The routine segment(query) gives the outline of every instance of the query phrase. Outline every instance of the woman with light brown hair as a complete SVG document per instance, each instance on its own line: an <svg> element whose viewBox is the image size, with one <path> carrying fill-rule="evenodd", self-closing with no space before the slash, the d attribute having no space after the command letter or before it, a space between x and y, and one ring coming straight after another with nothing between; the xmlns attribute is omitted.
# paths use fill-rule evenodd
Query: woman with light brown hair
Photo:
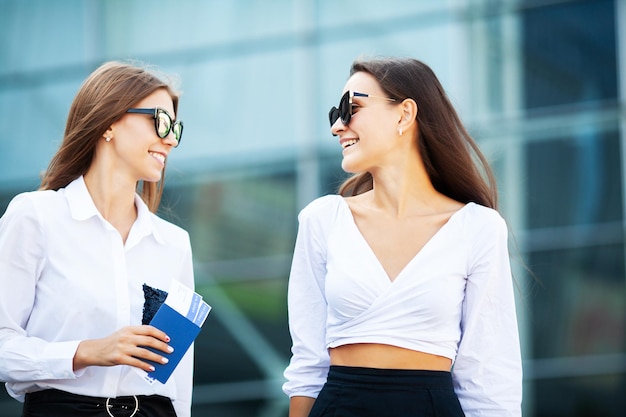
<svg viewBox="0 0 626 417"><path fill-rule="evenodd" d="M167 292L174 280L190 288L194 286L190 241L186 231L156 216L161 197L165 167L169 153L180 144L183 126L177 119L178 94L168 81L145 68L118 62L108 62L96 69L82 84L70 108L63 141L43 177L40 190L21 194L13 199L0 222L0 380L5 381L8 393L24 403L24 416L189 416L191 405L193 353L190 348L166 384L150 383L144 373L153 371L155 364L167 362L170 338L163 332L149 325L144 310L151 295Z"/></svg>
<svg viewBox="0 0 626 417"><path fill-rule="evenodd" d="M331 131L342 148L342 169L353 174L341 187L338 194L320 197L302 210L289 281L288 302L293 357L285 372L284 392L290 397L290 417L397 417L520 416L522 379L519 339L507 243L507 226L498 212L495 181L485 158L462 124L433 71L418 60L393 58L354 61L339 106L329 110Z"/></svg>

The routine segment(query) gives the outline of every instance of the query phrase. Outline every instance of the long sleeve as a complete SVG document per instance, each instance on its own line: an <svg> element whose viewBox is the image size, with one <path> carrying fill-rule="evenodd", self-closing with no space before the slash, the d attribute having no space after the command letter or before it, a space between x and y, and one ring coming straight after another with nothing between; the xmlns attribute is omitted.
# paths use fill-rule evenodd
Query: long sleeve
<svg viewBox="0 0 626 417"><path fill-rule="evenodd" d="M11 396L23 402L26 393L53 388L77 394L104 397L159 394L171 398L181 417L190 416L193 363L193 350L189 351L167 384L147 384L134 367L126 366L92 366L73 372L73 358L80 341L103 338L126 326L140 325L144 300L143 284L166 290L174 279L193 289L193 273L191 249L188 232L153 215L137 194L135 200L138 216L125 243L121 238L118 231L100 215L81 177L62 189L25 193L14 198L0 221L0 380L7 382L6 387Z"/></svg>
<svg viewBox="0 0 626 417"><path fill-rule="evenodd" d="M25 329L36 300L37 281L46 260L43 231L32 202L26 198L16 197L9 206L0 221L0 380L8 382L23 381L35 381L49 379L74 379L76 376L72 369L72 361L79 341L63 341L55 342L27 336Z"/></svg>
<svg viewBox="0 0 626 417"><path fill-rule="evenodd" d="M453 368L453 378L456 392L467 417L486 416L494 417L521 416L522 374L519 338L509 257L507 246L507 230L505 221L493 210L490 216L483 217L486 221L469 226L472 230L466 236L474 236L469 243L470 250L469 255L470 263L462 314L461 328L462 334L456 359Z"/></svg>
<svg viewBox="0 0 626 417"><path fill-rule="evenodd" d="M326 380L330 361L325 341L326 337L326 327L327 305L324 293L324 281L326 273L326 242L320 217L315 215L315 208L326 199L318 199L302 210L299 216L299 226L289 279L288 296L289 326L293 344L291 361L284 373L287 381L283 386L283 391L289 396L304 396L316 398Z"/></svg>

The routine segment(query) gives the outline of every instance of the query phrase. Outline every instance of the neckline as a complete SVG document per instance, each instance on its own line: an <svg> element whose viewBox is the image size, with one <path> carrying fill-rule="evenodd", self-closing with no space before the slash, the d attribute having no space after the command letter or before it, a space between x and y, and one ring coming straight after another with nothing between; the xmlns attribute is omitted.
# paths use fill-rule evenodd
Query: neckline
<svg viewBox="0 0 626 417"><path fill-rule="evenodd" d="M453 213L451 215L448 219L426 242L409 260L401 269L395 277L390 277L384 267L380 260L359 228L357 224L351 209L344 197L338 196L344 209L350 220L350 225L354 230L361 241L367 249L385 278L386 282L390 285L394 284L400 278L404 275L406 270L415 262L426 249L432 246L432 242L438 238L438 236L442 234L444 230L448 228L455 218L468 207L476 203L471 202L467 203Z"/></svg>

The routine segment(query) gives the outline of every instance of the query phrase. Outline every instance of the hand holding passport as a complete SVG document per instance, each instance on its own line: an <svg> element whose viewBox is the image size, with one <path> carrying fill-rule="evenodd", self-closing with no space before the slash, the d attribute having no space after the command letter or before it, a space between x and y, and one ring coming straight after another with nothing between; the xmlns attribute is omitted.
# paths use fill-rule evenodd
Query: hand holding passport
<svg viewBox="0 0 626 417"><path fill-rule="evenodd" d="M155 370L149 373L138 369L146 381L151 384L156 380L162 383L166 382L199 333L211 309L201 296L179 282L175 281L172 285L168 293L144 285L144 293L146 300L144 307L144 324L149 324L165 332L171 339L169 344L174 350L169 354L146 347L165 357L169 360L166 364L151 362Z"/></svg>

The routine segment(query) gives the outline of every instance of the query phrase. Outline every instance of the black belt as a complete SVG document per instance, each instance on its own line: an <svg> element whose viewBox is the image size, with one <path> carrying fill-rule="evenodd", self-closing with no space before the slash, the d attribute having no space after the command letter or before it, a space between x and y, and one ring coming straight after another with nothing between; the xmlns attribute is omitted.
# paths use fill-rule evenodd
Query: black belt
<svg viewBox="0 0 626 417"><path fill-rule="evenodd" d="M79 395L55 389L48 389L26 394L24 409L24 415L28 416L30 410L35 415L38 410L47 410L52 417L56 411L61 415L81 415L78 410L89 410L94 411L101 410L111 417L168 416L175 416L171 400L167 397L156 395L140 395L113 397L108 398Z"/></svg>

